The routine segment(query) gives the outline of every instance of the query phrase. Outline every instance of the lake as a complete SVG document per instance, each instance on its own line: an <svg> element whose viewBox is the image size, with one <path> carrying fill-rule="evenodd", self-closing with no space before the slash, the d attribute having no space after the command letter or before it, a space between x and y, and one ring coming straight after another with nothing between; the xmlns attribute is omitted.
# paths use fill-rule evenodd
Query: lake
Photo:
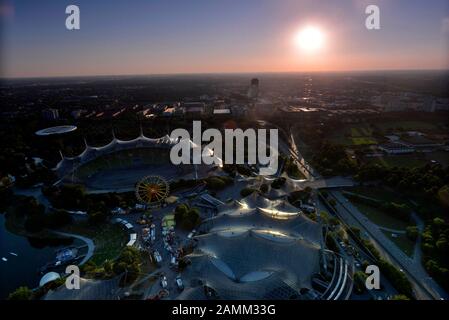
<svg viewBox="0 0 449 320"><path fill-rule="evenodd" d="M0 213L0 258L4 257L9 260L5 262L0 259L0 299L6 299L10 293L20 286L27 286L30 288L34 288L38 286L41 277L38 272L39 268L47 263L55 259L55 251L59 248L74 244L78 245L83 243L81 241L70 239L65 240L53 239L46 240L38 239L34 239L16 235L8 231L5 226L5 215ZM16 253L18 256L11 255L10 252Z"/></svg>

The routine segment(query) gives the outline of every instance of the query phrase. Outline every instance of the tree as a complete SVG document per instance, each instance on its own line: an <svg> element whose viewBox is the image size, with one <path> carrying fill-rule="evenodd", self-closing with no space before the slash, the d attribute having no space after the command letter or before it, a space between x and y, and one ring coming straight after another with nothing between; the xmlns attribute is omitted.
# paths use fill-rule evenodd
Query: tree
<svg viewBox="0 0 449 320"><path fill-rule="evenodd" d="M329 214L325 211L320 211L319 215L321 219L321 221L325 224L329 224Z"/></svg>
<svg viewBox="0 0 449 320"><path fill-rule="evenodd" d="M344 147L345 146L332 144L328 142L324 142L320 147L317 153L313 156L312 161L316 168L323 174L328 176L340 174L347 174L352 173L355 169L355 164L349 160Z"/></svg>
<svg viewBox="0 0 449 320"><path fill-rule="evenodd" d="M20 202L15 209L16 214L20 216L28 216L43 215L45 212L45 207L37 202L37 200L33 197L25 197Z"/></svg>
<svg viewBox="0 0 449 320"><path fill-rule="evenodd" d="M58 210L47 215L46 218L46 224L48 228L59 228L69 224L73 221L72 216L66 211L62 210Z"/></svg>
<svg viewBox="0 0 449 320"><path fill-rule="evenodd" d="M76 209L86 209L86 195L84 187L79 185L65 185L60 188L59 192L51 198L53 206L57 208Z"/></svg>
<svg viewBox="0 0 449 320"><path fill-rule="evenodd" d="M208 189L216 191L224 189L227 186L233 183L233 179L229 177L223 176L211 176L213 177L208 177L205 181Z"/></svg>
<svg viewBox="0 0 449 320"><path fill-rule="evenodd" d="M303 189L305 190L300 190L291 192L289 195L288 199L290 203L295 204L297 203L295 202L301 201L302 203L307 202L310 198L310 192L307 192L307 189Z"/></svg>
<svg viewBox="0 0 449 320"><path fill-rule="evenodd" d="M339 225L340 223L340 221L335 217L331 217L329 220L330 225L335 226Z"/></svg>
<svg viewBox="0 0 449 320"><path fill-rule="evenodd" d="M410 282L403 272L402 272L390 263L383 259L379 259L378 264L381 271L392 284L400 294L406 295L408 297L413 297L413 291L412 286Z"/></svg>
<svg viewBox="0 0 449 320"><path fill-rule="evenodd" d="M414 241L418 238L419 232L418 228L415 226L408 226L406 229L406 235L410 240Z"/></svg>
<svg viewBox="0 0 449 320"><path fill-rule="evenodd" d="M183 227L188 230L190 230L197 226L201 222L199 209L197 208L191 208L187 213L187 214L183 223Z"/></svg>
<svg viewBox="0 0 449 320"><path fill-rule="evenodd" d="M438 199L443 206L447 208L449 208L449 185L446 185L439 189L438 194Z"/></svg>
<svg viewBox="0 0 449 320"><path fill-rule="evenodd" d="M436 227L440 227L444 225L444 220L441 218L437 217L433 219L433 225Z"/></svg>
<svg viewBox="0 0 449 320"><path fill-rule="evenodd" d="M337 242L334 237L334 233L330 232L329 232L326 237L326 247L333 251L338 252L339 248L339 247L337 244Z"/></svg>
<svg viewBox="0 0 449 320"><path fill-rule="evenodd" d="M354 287L355 291L357 294L361 294L366 291L366 285L365 283L368 275L361 271L358 271L354 273L354 278L353 276L354 282Z"/></svg>
<svg viewBox="0 0 449 320"><path fill-rule="evenodd" d="M246 197L250 195L256 191L255 189L251 188L244 188L240 191L240 195L243 197Z"/></svg>
<svg viewBox="0 0 449 320"><path fill-rule="evenodd" d="M122 284L126 285L133 282L139 275L141 271L141 266L140 268L141 260L141 255L138 249L131 247L126 247L121 253L119 257L114 263L112 269L115 274L118 275L125 273Z"/></svg>
<svg viewBox="0 0 449 320"><path fill-rule="evenodd" d="M36 233L42 231L46 226L46 220L45 215L41 214L37 214L27 217L27 218L24 226L26 231L30 232L31 233Z"/></svg>
<svg viewBox="0 0 449 320"><path fill-rule="evenodd" d="M350 229L359 239L361 236L361 231L358 227L352 226L351 225Z"/></svg>
<svg viewBox="0 0 449 320"><path fill-rule="evenodd" d="M181 226L185 217L186 216L189 209L189 207L185 204L179 204L175 209L175 213L174 215L176 224L180 226Z"/></svg>
<svg viewBox="0 0 449 320"><path fill-rule="evenodd" d="M106 221L107 217L107 214L101 211L89 211L88 214L88 220L90 224L95 225L101 224Z"/></svg>
<svg viewBox="0 0 449 320"><path fill-rule="evenodd" d="M177 225L184 229L189 230L193 229L195 227L200 224L201 220L200 216L200 212L198 208L190 208L185 204L181 204L176 207L175 212L175 221Z"/></svg>
<svg viewBox="0 0 449 320"><path fill-rule="evenodd" d="M112 261L108 260L106 260L103 265L104 270L107 275L109 275L113 273L113 271L114 263Z"/></svg>
<svg viewBox="0 0 449 320"><path fill-rule="evenodd" d="M437 240L436 245L437 249L443 254L446 252L449 252L449 248L447 239L444 235L440 235L439 239Z"/></svg>
<svg viewBox="0 0 449 320"><path fill-rule="evenodd" d="M283 177L279 177L281 178L278 178L272 182L272 185L271 183L272 188L276 189L280 189L281 187L285 185L286 181L287 180Z"/></svg>
<svg viewBox="0 0 449 320"><path fill-rule="evenodd" d="M260 186L260 190L263 194L264 193L268 192L269 187L267 183L266 185L265 183Z"/></svg>
<svg viewBox="0 0 449 320"><path fill-rule="evenodd" d="M33 291L27 287L25 286L23 286L18 288L8 296L8 300L31 300L33 297Z"/></svg>

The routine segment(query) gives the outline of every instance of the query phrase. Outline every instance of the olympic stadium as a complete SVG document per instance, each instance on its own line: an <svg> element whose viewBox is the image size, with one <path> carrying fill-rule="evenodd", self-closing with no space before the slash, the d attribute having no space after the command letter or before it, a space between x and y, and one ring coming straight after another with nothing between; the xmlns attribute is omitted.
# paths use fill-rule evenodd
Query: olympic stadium
<svg viewBox="0 0 449 320"><path fill-rule="evenodd" d="M170 150L173 145L178 143L178 139L172 139L167 135L160 138L147 138L142 131L137 138L130 140L120 140L113 134L113 140L104 146L96 147L90 146L85 141L85 149L76 157L67 157L61 154L61 159L54 169L60 178L59 182L83 184L91 191L128 191L134 189L136 182L145 176L156 174L163 177L167 180L178 179L194 179L205 175L211 166L199 165L173 165L170 160Z"/></svg>
<svg viewBox="0 0 449 320"><path fill-rule="evenodd" d="M194 250L183 258L186 266L182 273L186 286L185 290L179 295L177 299L256 299L341 300L348 299L352 290L352 280L353 266L340 255L325 248L322 224L311 220L296 208L281 200L271 201L256 193L241 200L221 206L218 215L203 222L199 229L199 234L192 239Z"/></svg>
<svg viewBox="0 0 449 320"><path fill-rule="evenodd" d="M38 136L43 136L60 135L72 132L78 129L76 128L78 127L71 125L62 125L60 126L56 126L43 129L37 131L34 133Z"/></svg>

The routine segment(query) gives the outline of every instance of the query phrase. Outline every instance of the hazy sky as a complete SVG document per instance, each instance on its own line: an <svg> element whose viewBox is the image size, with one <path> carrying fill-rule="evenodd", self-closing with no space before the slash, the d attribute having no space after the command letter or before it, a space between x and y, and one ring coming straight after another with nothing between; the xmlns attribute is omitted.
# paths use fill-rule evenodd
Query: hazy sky
<svg viewBox="0 0 449 320"><path fill-rule="evenodd" d="M449 69L449 0L441 0L219 0L141 0L137 1L93 0L0 0L1 33L1 77L87 75L179 73L304 71L392 69ZM299 51L293 40L297 31L310 24L320 29L325 37L324 48L312 54ZM70 31L65 28L65 7L71 4L79 5L81 13L81 30ZM380 6L381 30L372 31L365 29L365 8L369 3Z"/></svg>

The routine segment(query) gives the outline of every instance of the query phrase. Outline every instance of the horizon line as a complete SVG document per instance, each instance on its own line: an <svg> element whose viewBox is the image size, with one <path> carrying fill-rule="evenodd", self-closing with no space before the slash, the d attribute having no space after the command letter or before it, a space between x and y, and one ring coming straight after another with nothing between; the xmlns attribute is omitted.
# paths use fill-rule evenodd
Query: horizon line
<svg viewBox="0 0 449 320"><path fill-rule="evenodd" d="M415 72L419 71L424 72L426 71L441 72L449 71L449 68L427 69L427 68L395 69L387 69L363 69L341 70L334 70L290 71L246 71L240 72L236 71L214 72L184 72L162 73L155 73L115 74L97 74L75 75L26 76L8 77L0 76L0 81L9 80L20 80L43 79L52 79L75 78L84 78L107 77L149 77L166 76L209 75L230 75L273 74L310 74L337 73L382 72Z"/></svg>

